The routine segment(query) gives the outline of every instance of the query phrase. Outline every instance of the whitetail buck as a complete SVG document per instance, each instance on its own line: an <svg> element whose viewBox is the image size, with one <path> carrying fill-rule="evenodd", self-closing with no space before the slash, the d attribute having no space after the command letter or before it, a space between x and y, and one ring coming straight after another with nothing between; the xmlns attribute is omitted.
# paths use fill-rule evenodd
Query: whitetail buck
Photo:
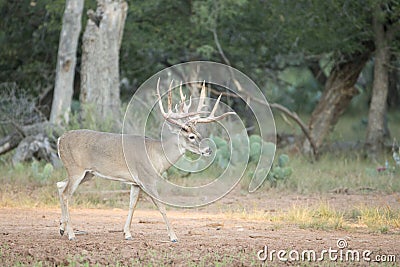
<svg viewBox="0 0 400 267"><path fill-rule="evenodd" d="M130 152L137 166L146 170L153 168L159 173L164 172L188 150L194 153L207 156L212 152L209 147L199 148L202 138L196 129L196 123L209 123L219 120L235 112L228 112L216 117L215 115L221 96L217 100L212 110L206 118L199 115L204 113L205 90L204 83L201 91L197 110L193 112L188 112L191 105L191 97L188 104L185 103L185 97L182 92L182 86L180 89L181 103L172 110L172 82L168 92L168 109L165 113L161 99L158 79L157 88L158 103L162 115L174 134L165 142L135 135L125 135L112 133L98 132L90 130L76 130L67 132L58 139L58 152L69 177L65 180L57 183L62 213L61 217L60 230L62 236L66 230L69 239L72 240L76 237L72 227L68 206L69 200L79 185L96 175L103 178L120 181L131 185L129 210L127 219L123 230L125 239L132 239L130 229L133 213L141 190L143 190L136 174L141 173L129 166L129 170L124 157L122 138L124 138L124 149L128 143ZM166 224L169 237L172 242L176 242L177 238L166 216L165 206L155 198L149 195L153 202L160 212ZM147 154L138 148L145 144Z"/></svg>

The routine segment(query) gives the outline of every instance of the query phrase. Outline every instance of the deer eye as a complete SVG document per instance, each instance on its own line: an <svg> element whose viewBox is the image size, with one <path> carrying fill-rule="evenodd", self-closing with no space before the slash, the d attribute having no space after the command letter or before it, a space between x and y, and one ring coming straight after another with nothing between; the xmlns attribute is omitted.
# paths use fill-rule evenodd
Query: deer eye
<svg viewBox="0 0 400 267"><path fill-rule="evenodd" d="M190 141L194 141L196 137L194 134L190 134L188 137Z"/></svg>

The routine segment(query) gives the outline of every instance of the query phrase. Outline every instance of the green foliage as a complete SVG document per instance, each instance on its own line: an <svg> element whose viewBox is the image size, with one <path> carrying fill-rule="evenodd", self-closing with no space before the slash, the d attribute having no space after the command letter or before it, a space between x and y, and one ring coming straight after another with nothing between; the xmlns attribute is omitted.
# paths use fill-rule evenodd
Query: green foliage
<svg viewBox="0 0 400 267"><path fill-rule="evenodd" d="M345 55L352 55L367 50L366 44L373 42L371 16L377 8L382 7L381 19L389 26L396 22L400 16L399 5L396 1L383 0L349 1L345 0L317 1L300 0L295 2L277 0L265 1L231 0L211 1L196 1L150 0L146 1L129 1L129 9L126 21L120 56L121 77L127 77L133 89L158 71L173 64L195 60L207 60L223 62L214 38L214 32L225 54L233 66L243 71L263 87L266 94L271 98L297 110L305 106L307 112L313 107L322 87L307 70L313 61L318 61L323 68L341 59ZM28 88L34 95L38 95L47 86L53 84L59 38L65 4L65 0L44 1L0 1L0 10L0 81L18 82L19 87ZM87 20L86 9L96 7L95 0L85 1L85 8L82 18L82 31ZM394 38L390 45L393 49L400 47L399 38ZM290 70L284 70L288 67L296 67L296 75ZM78 68L80 63L80 46L78 46ZM323 62L329 54L329 64Z"/></svg>
<svg viewBox="0 0 400 267"><path fill-rule="evenodd" d="M213 136L211 137L214 142L215 143L217 148L219 149L225 147L227 147L228 144L226 140L217 136Z"/></svg>
<svg viewBox="0 0 400 267"><path fill-rule="evenodd" d="M138 84L162 68L178 62L193 60L208 60L223 62L212 34L215 32L224 52L234 67L242 70L261 85L265 84L265 92L270 99L284 104L294 110L310 112L319 98L322 87L308 70L310 62L317 61L324 70L346 54L361 52L367 49L364 45L372 40L371 29L371 15L376 4L370 1L362 2L341 0L313 2L304 0L294 3L278 0L253 2L242 0L206 1L170 1L153 0L142 2L135 2L130 5L122 48L122 76L134 77ZM391 18L397 14L396 4L390 13ZM284 69L292 66L296 67L296 71ZM323 62L328 54L329 62ZM278 73L272 72L278 69Z"/></svg>
<svg viewBox="0 0 400 267"><path fill-rule="evenodd" d="M250 161L255 162L257 162L261 154L261 143L251 143L250 148Z"/></svg>
<svg viewBox="0 0 400 267"><path fill-rule="evenodd" d="M287 180L292 174L293 171L291 167L287 166L289 161L289 156L285 154L283 154L278 157L278 164L274 165L268 174L267 179L270 183L272 187L276 187L278 182Z"/></svg>
<svg viewBox="0 0 400 267"><path fill-rule="evenodd" d="M0 81L10 81L17 82L20 87L31 89L36 94L40 92L40 88L35 87L46 85L52 81L54 72L58 46L58 38L61 27L62 7L60 8L60 4L66 2L63 0L52 1L51 6L49 1L2 1L0 4L0 14L2 18L0 22Z"/></svg>
<svg viewBox="0 0 400 267"><path fill-rule="evenodd" d="M259 159L261 154L262 148L263 143L264 143L259 135L252 135L249 137L250 145L250 162L258 162Z"/></svg>
<svg viewBox="0 0 400 267"><path fill-rule="evenodd" d="M36 186L41 186L49 184L55 181L49 178L52 177L53 171L53 166L49 163L40 162L35 160L30 163L16 163L15 165L9 164L2 166L7 171L7 175L0 176L0 182L19 183L33 184Z"/></svg>
<svg viewBox="0 0 400 267"><path fill-rule="evenodd" d="M228 146L223 146L225 147L218 148L217 152L216 153L216 164L222 169L226 168L228 166L230 157L231 154L229 149Z"/></svg>
<svg viewBox="0 0 400 267"><path fill-rule="evenodd" d="M400 181L397 174L393 173L385 173L379 174L376 170L377 165L366 160L357 153L350 153L346 152L345 154L336 155L332 154L326 154L321 157L317 163L310 163L305 158L299 157L291 157L290 165L294 171L291 176L282 183L277 183L277 188L283 190L288 190L302 194L308 194L330 192L350 192L353 194L367 194L371 192L382 192L391 193L400 191Z"/></svg>
<svg viewBox="0 0 400 267"><path fill-rule="evenodd" d="M205 40L211 40L211 36L206 32L197 30L194 23L191 21L192 9L191 3L186 1L156 0L150 0L148 1L138 1L130 2L127 19L125 25L124 37L121 49L121 76L136 80L140 84L153 74L170 65L185 61L203 59L198 55L210 55L212 46L206 46Z"/></svg>
<svg viewBox="0 0 400 267"><path fill-rule="evenodd" d="M322 85L318 83L318 82L307 66L298 66L294 67L288 67L278 74L280 83L276 84L270 83L269 87L271 93L267 96L272 100L281 104L291 109L292 110L311 113L321 95Z"/></svg>
<svg viewBox="0 0 400 267"><path fill-rule="evenodd" d="M215 52L215 48L213 46L206 44L201 46L196 49L196 52L200 57L205 58L212 58L212 56Z"/></svg>
<svg viewBox="0 0 400 267"><path fill-rule="evenodd" d="M108 132L112 132L115 125L115 119L111 115L105 118L106 119L99 118L94 110L96 107L92 104L84 104L86 105L81 105L74 111L70 117L70 120L68 125L68 129L72 130L81 129L88 129L101 131ZM81 115L84 114L84 116Z"/></svg>
<svg viewBox="0 0 400 267"><path fill-rule="evenodd" d="M249 154L249 159L248 163L251 167L258 163L262 150L268 157L272 159L274 157L275 147L273 143L263 141L259 135L251 135L249 138L250 149ZM285 181L291 176L292 172L292 168L288 166L289 162L289 155L283 154L278 157L278 163L273 166L268 174L267 179L271 185L275 187L279 181ZM230 160L231 153L230 152L228 143L224 140L218 137L212 137L212 139L215 143L217 147L215 162L219 168L224 169L227 167ZM243 155L238 151L243 151L245 147L242 139L238 136L232 136L232 148L238 156L236 157L240 157ZM266 174L264 169L263 169L256 173L256 175ZM250 171L249 175L252 176L254 172ZM232 158L233 165L235 162L235 158Z"/></svg>
<svg viewBox="0 0 400 267"><path fill-rule="evenodd" d="M279 156L278 161L278 166L282 167L286 167L289 161L289 156L285 154L283 154Z"/></svg>
<svg viewBox="0 0 400 267"><path fill-rule="evenodd" d="M42 169L38 161L34 161L31 163L31 167L33 178L41 182L45 182L50 178L53 173L53 167L50 163L46 163Z"/></svg>
<svg viewBox="0 0 400 267"><path fill-rule="evenodd" d="M21 163L16 163L14 166L14 170L18 173L23 173L24 171L25 166Z"/></svg>
<svg viewBox="0 0 400 267"><path fill-rule="evenodd" d="M250 144L256 143L260 144L262 141L262 140L261 136L253 134L253 136L252 134L249 138Z"/></svg>

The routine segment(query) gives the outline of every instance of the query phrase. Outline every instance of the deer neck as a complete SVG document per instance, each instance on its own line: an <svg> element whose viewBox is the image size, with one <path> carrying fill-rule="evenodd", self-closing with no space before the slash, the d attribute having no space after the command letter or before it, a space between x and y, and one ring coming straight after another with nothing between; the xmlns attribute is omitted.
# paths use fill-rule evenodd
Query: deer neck
<svg viewBox="0 0 400 267"><path fill-rule="evenodd" d="M184 154L184 150L180 149L179 146L179 137L177 134L173 134L173 135L162 141L159 141L159 143L157 151L159 155L160 160L158 163L158 171L161 173L165 171L178 161L180 157Z"/></svg>

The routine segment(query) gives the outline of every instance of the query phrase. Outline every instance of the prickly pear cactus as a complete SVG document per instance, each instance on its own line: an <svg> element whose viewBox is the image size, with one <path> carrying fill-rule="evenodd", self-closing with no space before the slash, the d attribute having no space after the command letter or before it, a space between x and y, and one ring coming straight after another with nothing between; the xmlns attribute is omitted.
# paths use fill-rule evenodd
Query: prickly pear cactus
<svg viewBox="0 0 400 267"><path fill-rule="evenodd" d="M249 163L257 163L260 158L261 152L265 155L272 161L274 158L275 148L275 144L265 141L258 135L251 135L248 143L239 136L234 135L231 138L230 142L222 138L215 136L211 136L212 139L216 146L215 157L213 164L217 169L225 170L229 163L234 164L238 161L242 160L244 158L238 159L234 157L241 157L248 154L243 152L243 156L240 152L249 145ZM289 165L290 160L288 155L282 153L276 160L277 163L273 165L266 179L270 182L271 186L276 186L279 181L284 180L290 177L292 173L292 169ZM182 172L173 167L172 166L163 176L184 175ZM266 171L267 170L263 169L258 171L255 175L265 175ZM232 148L236 153L230 153ZM251 169L249 175L253 175Z"/></svg>
<svg viewBox="0 0 400 267"><path fill-rule="evenodd" d="M283 154L278 157L278 163L275 165L273 167L269 173L267 177L271 184L271 186L275 187L277 185L278 181L285 180L291 176L292 172L292 168L288 166L289 160L289 156L285 154Z"/></svg>

